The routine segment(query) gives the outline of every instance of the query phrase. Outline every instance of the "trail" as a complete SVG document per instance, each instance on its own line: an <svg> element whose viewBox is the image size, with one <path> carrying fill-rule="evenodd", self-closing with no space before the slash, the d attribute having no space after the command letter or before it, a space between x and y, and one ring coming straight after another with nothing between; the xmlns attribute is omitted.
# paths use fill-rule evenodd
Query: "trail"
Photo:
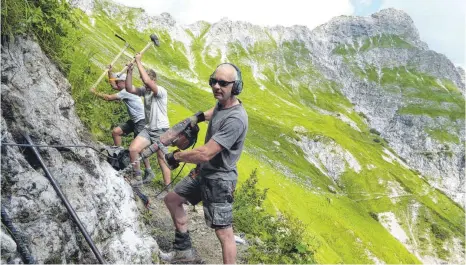
<svg viewBox="0 0 466 265"><path fill-rule="evenodd" d="M152 236L156 239L160 249L163 251L171 251L174 238L174 228L172 220L168 210L165 205L163 199L167 192L162 192L158 197L154 197L161 192L161 187L160 172L156 172L156 180L151 183L147 184L140 188L142 192L150 198L150 206L147 210L140 199L136 198L139 202L138 207L142 213L140 217L142 218L144 223L148 226ZM193 206L183 205L188 216L188 225L193 245L199 255L206 264L223 264L221 246L217 238L213 229L209 228L205 223L202 205ZM244 245L237 245L237 263L244 263L243 257L247 249Z"/></svg>

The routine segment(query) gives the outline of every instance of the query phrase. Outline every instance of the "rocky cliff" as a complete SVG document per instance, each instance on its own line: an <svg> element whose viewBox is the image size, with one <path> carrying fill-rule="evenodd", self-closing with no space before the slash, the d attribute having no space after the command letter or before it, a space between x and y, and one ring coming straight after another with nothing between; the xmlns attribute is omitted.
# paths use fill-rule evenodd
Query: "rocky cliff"
<svg viewBox="0 0 466 265"><path fill-rule="evenodd" d="M319 40L319 45L313 40L311 47L317 56L316 62L324 72L342 84L342 91L355 106L356 111L364 113L371 128L375 128L384 137L399 156L405 160L408 166L418 171L435 187L442 190L452 199L464 206L465 193L464 164L465 159L464 141L465 137L464 122L464 95L465 85L463 77L464 70L456 67L444 56L428 49L427 45L421 41L413 22L407 14L394 9L386 9L365 18L353 18L343 17L334 19L313 31L311 39Z"/></svg>
<svg viewBox="0 0 466 265"><path fill-rule="evenodd" d="M151 263L158 250L158 245L138 219L139 213L133 193L129 185L123 179L116 176L116 171L91 148L49 148L39 147L40 153L53 177L54 177L105 260L110 263ZM23 134L29 134L36 145L88 145L95 148L99 148L75 114L74 107L75 103L71 97L69 83L43 53L37 43L27 38L20 37L2 45L1 56L2 63L1 104L2 115L1 124L2 142L15 143L24 143ZM1 203L13 224L23 235L22 240L38 263L97 263L97 260L46 177L36 157L28 148L2 145L1 184L2 188ZM2 225L2 263L22 263L16 249L16 244Z"/></svg>

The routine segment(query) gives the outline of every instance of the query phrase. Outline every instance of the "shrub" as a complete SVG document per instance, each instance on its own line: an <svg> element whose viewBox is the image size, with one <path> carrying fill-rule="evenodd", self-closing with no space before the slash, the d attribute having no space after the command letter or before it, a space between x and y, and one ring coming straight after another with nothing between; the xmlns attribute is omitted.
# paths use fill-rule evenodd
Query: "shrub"
<svg viewBox="0 0 466 265"><path fill-rule="evenodd" d="M234 212L234 229L245 233L251 244L246 255L247 263L265 263L269 264L278 263L314 263L313 252L310 248L305 233L305 227L299 220L286 213L284 214L279 213L277 217L266 212L263 207L263 203L266 198L267 189L261 190L256 187L258 179L255 169L235 195Z"/></svg>
<svg viewBox="0 0 466 265"><path fill-rule="evenodd" d="M436 224L435 223L431 225L431 229L435 237L441 240L446 240L444 239L448 238L448 231L442 228Z"/></svg>
<svg viewBox="0 0 466 265"><path fill-rule="evenodd" d="M368 120L368 117L362 112L358 112L357 114L363 118L367 120Z"/></svg>
<svg viewBox="0 0 466 265"><path fill-rule="evenodd" d="M370 133L378 135L382 134L376 130L377 129L371 128L370 131Z"/></svg>
<svg viewBox="0 0 466 265"><path fill-rule="evenodd" d="M68 74L73 55L74 48L82 36L79 30L76 30L78 22L78 18L74 10L66 0L35 0L13 1L1 0L2 7L1 12L2 17L1 22L2 35L11 38L18 35L25 34L33 34L37 39L41 47L44 51L58 66L63 73Z"/></svg>
<svg viewBox="0 0 466 265"><path fill-rule="evenodd" d="M369 212L369 214L374 220L379 221L379 219L377 213L371 212Z"/></svg>

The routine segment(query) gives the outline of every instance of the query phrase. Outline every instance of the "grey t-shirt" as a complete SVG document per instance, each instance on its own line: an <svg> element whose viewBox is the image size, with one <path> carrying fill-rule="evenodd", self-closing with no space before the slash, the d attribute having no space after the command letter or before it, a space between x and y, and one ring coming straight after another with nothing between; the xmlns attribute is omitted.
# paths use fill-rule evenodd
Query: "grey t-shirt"
<svg viewBox="0 0 466 265"><path fill-rule="evenodd" d="M129 93L124 89L122 90L116 94L118 99L122 100L126 106L131 119L134 123L136 123L141 120L144 119L144 107L141 99L139 96Z"/></svg>
<svg viewBox="0 0 466 265"><path fill-rule="evenodd" d="M153 91L145 87L141 87L137 89L139 95L144 97L144 103L146 123L145 129L146 128L151 131L165 128L169 128L169 122L167 108L168 97L167 90L161 86L157 84L158 90L158 94L154 95Z"/></svg>
<svg viewBox="0 0 466 265"><path fill-rule="evenodd" d="M236 164L240 157L243 147L248 127L248 116L240 100L240 104L239 104L227 109L219 109L219 102L214 109L213 115L208 127L205 140L205 143L212 139L224 148L222 151L209 161L200 165L200 176L212 179L236 180L238 175Z"/></svg>

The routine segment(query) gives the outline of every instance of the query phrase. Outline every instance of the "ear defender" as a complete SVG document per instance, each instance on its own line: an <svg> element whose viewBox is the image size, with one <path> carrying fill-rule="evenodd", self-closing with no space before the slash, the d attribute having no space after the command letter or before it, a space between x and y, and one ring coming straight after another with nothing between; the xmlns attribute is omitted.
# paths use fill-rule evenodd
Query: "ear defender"
<svg viewBox="0 0 466 265"><path fill-rule="evenodd" d="M237 73L237 79L234 84L233 82L232 93L234 95L238 95L242 92L243 86L243 84L241 72L239 68L235 65L231 63L223 63L219 65L218 65L216 69L220 66L221 65L226 64L230 65L235 68L235 69ZM211 74L211 75L209 79L209 85L212 86L212 82L211 79L215 74L216 70Z"/></svg>
<svg viewBox="0 0 466 265"><path fill-rule="evenodd" d="M241 72L239 68L235 65L230 63L227 64L229 64L235 68L237 72L237 79L233 85L232 92L233 95L238 95L242 92L243 86L243 84Z"/></svg>

